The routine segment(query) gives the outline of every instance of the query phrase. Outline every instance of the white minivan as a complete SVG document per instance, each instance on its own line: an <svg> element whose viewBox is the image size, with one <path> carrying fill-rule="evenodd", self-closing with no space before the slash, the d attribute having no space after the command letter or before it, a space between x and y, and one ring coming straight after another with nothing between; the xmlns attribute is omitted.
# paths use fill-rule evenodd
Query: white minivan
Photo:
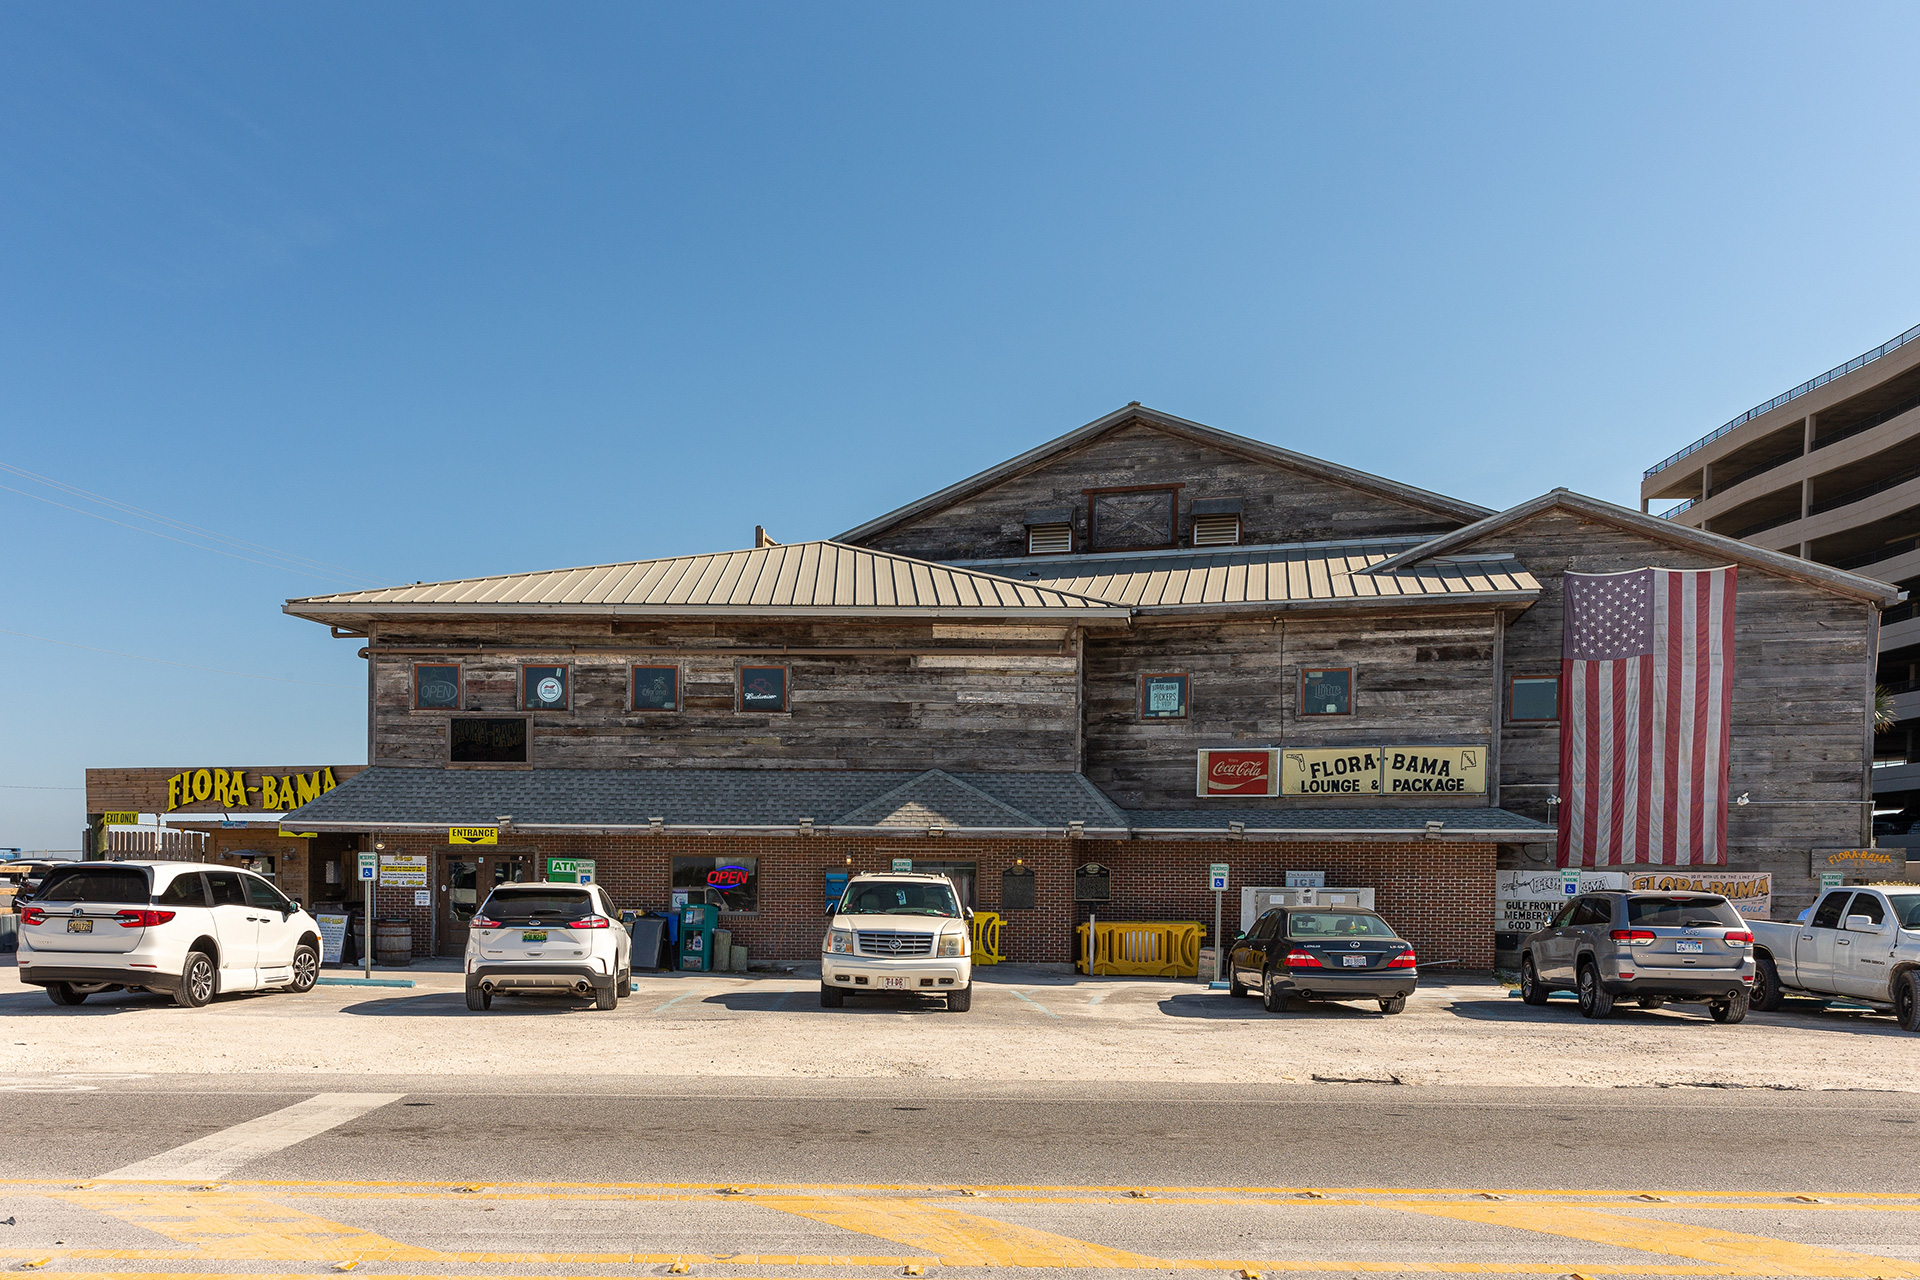
<svg viewBox="0 0 1920 1280"><path fill-rule="evenodd" d="M124 988L170 994L184 1007L202 1007L219 993L275 988L304 993L315 986L321 961L318 922L258 875L227 866L177 862L82 862L50 870L34 900L20 911L18 975L22 982L45 987L55 1004L76 1005L95 992Z"/></svg>

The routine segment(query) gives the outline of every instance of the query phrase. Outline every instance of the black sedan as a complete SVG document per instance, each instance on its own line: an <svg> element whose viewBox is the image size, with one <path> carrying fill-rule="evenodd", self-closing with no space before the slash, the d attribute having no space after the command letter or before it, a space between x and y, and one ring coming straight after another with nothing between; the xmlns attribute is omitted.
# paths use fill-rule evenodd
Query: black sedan
<svg viewBox="0 0 1920 1280"><path fill-rule="evenodd" d="M1288 1000L1377 1000L1382 1013L1398 1014L1417 985L1416 953L1411 944L1399 937L1388 923L1372 911L1352 908L1280 907L1262 914L1249 931L1237 938L1231 953L1230 990L1237 997L1258 989L1269 1012L1286 1012Z"/></svg>

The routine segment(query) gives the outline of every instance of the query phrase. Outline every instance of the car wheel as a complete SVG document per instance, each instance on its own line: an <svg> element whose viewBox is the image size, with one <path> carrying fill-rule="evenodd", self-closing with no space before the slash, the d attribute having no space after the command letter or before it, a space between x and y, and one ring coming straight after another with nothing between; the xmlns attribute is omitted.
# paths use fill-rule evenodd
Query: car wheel
<svg viewBox="0 0 1920 1280"><path fill-rule="evenodd" d="M604 987L594 987L594 1008L599 1011L614 1010L617 1006L618 1000L615 983L611 982Z"/></svg>
<svg viewBox="0 0 1920 1280"><path fill-rule="evenodd" d="M971 1001L971 985L964 988L956 989L948 994L946 1007L949 1012L962 1013L970 1011Z"/></svg>
<svg viewBox="0 0 1920 1280"><path fill-rule="evenodd" d="M630 969L622 972L616 987L617 994L621 999L632 995L632 979Z"/></svg>
<svg viewBox="0 0 1920 1280"><path fill-rule="evenodd" d="M1658 1010L1664 1007L1667 998L1660 996L1644 996L1638 998L1637 1002L1639 1007L1644 1010Z"/></svg>
<svg viewBox="0 0 1920 1280"><path fill-rule="evenodd" d="M190 951L185 956L179 985L174 994L176 1002L183 1007L198 1008L206 1006L215 994L217 973L211 958L203 952Z"/></svg>
<svg viewBox="0 0 1920 1280"><path fill-rule="evenodd" d="M289 989L295 993L305 993L311 991L317 983L320 962L318 954L311 945L301 944L295 948L292 960L293 980Z"/></svg>
<svg viewBox="0 0 1920 1280"><path fill-rule="evenodd" d="M1521 992L1524 1003L1535 1006L1542 1006L1548 1003L1550 992L1540 981L1533 960L1529 957L1523 957L1521 969Z"/></svg>
<svg viewBox="0 0 1920 1280"><path fill-rule="evenodd" d="M87 998L87 992L76 990L74 984L66 982L49 983L46 989L50 998L55 1004L63 1006L75 1006L80 1004Z"/></svg>
<svg viewBox="0 0 1920 1280"><path fill-rule="evenodd" d="M1229 995L1236 998L1244 997L1249 994L1249 988L1235 977L1230 977L1229 984Z"/></svg>
<svg viewBox="0 0 1920 1280"><path fill-rule="evenodd" d="M476 1012L484 1012L490 1008L492 998L490 993L477 986L466 989L466 1006L469 1011Z"/></svg>
<svg viewBox="0 0 1920 1280"><path fill-rule="evenodd" d="M1379 1001L1381 1012L1389 1015L1402 1013L1406 1006L1406 995L1397 995Z"/></svg>
<svg viewBox="0 0 1920 1280"><path fill-rule="evenodd" d="M1603 1019L1609 1016L1613 1009L1614 998L1602 988L1597 967L1589 960L1581 965L1578 976L1578 988L1580 1007L1583 1015L1592 1019Z"/></svg>
<svg viewBox="0 0 1920 1280"><path fill-rule="evenodd" d="M1710 1012L1714 1021L1725 1024L1736 1024L1743 1021L1748 1011L1750 1002L1748 994L1744 992L1729 1000L1715 1002L1710 1005Z"/></svg>
<svg viewBox="0 0 1920 1280"><path fill-rule="evenodd" d="M823 982L820 991L820 1003L823 1008L839 1008L844 1005L845 993L840 989Z"/></svg>
<svg viewBox="0 0 1920 1280"><path fill-rule="evenodd" d="M1288 1011L1288 996L1276 987L1271 972L1267 972L1263 976L1261 989L1264 1009L1270 1013L1284 1013Z"/></svg>
<svg viewBox="0 0 1920 1280"><path fill-rule="evenodd" d="M1750 1002L1751 1007L1770 1012L1782 1008L1786 999L1774 961L1766 953L1756 957L1756 972Z"/></svg>
<svg viewBox="0 0 1920 1280"><path fill-rule="evenodd" d="M1898 980L1895 990L1895 1015L1900 1026L1907 1031L1920 1031L1920 970L1910 970Z"/></svg>

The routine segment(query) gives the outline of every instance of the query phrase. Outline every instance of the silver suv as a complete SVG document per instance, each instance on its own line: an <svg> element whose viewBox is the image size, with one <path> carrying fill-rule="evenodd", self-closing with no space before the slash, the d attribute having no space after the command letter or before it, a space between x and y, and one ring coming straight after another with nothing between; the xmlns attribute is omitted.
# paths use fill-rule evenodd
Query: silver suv
<svg viewBox="0 0 1920 1280"><path fill-rule="evenodd" d="M1635 999L1642 1008L1655 1009L1670 1000L1706 1003L1715 1022L1739 1023L1747 1013L1755 972L1753 934L1735 907L1723 896L1695 892L1607 891L1584 894L1566 904L1548 924L1528 937L1523 945L1520 986L1525 1003L1544 1006L1553 990L1575 990L1584 1017L1606 1018L1618 1000Z"/></svg>

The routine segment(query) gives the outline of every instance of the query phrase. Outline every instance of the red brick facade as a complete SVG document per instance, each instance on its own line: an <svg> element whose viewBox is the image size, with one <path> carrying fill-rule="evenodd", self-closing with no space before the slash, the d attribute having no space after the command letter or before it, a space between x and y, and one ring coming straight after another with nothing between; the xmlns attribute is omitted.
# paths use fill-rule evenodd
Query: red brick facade
<svg viewBox="0 0 1920 1280"><path fill-rule="evenodd" d="M1238 928L1240 886L1283 884L1286 870L1324 870L1329 885L1374 887L1377 909L1430 960L1457 960L1470 969L1492 968L1495 845L1439 841L1384 843L1330 840L1309 842L1032 840L700 837L672 835L504 837L497 852L596 859L598 880L621 908L666 907L674 856L736 855L757 857L759 911L721 916L721 922L756 962L809 962L816 959L824 922L824 877L829 871L885 871L896 857L977 864L976 909L1000 910L1001 874L1019 858L1035 873L1035 909L1007 911L1003 948L1013 961L1062 962L1071 959L1072 927L1086 920L1086 905L1073 902L1074 867L1095 861L1111 869L1112 901L1097 909L1102 919L1197 920L1210 932L1214 903L1205 880L1210 862L1230 863L1233 889L1225 897L1223 921L1229 938ZM411 889L380 888L376 912L412 922L415 955L431 954L434 909L414 906ZM380 834L387 852L431 855L437 901L443 856L458 856L434 835Z"/></svg>

